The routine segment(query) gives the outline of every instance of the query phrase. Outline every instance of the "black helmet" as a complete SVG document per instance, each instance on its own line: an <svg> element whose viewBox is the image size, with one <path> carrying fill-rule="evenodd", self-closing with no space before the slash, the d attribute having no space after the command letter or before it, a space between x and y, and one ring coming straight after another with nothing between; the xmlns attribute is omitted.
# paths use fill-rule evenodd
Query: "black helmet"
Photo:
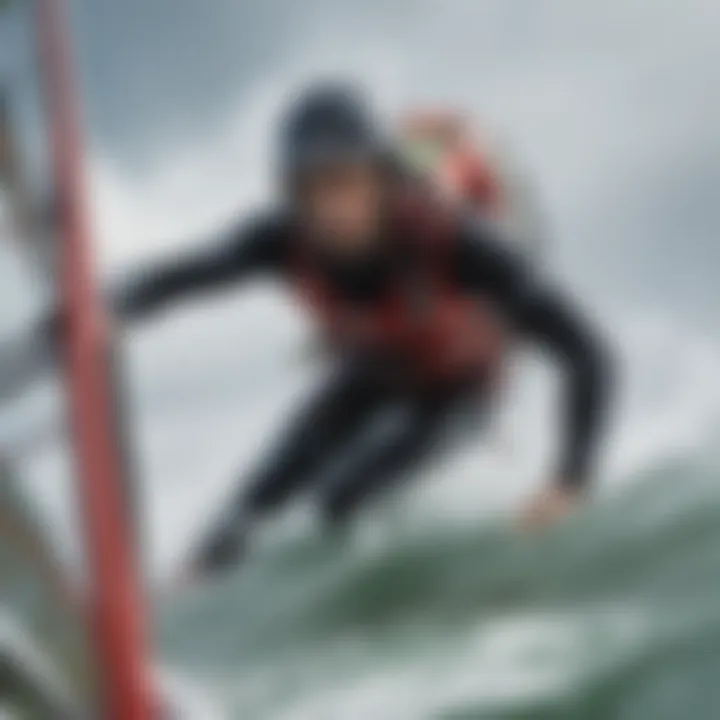
<svg viewBox="0 0 720 720"><path fill-rule="evenodd" d="M387 155L389 144L381 127L364 95L354 85L334 83L316 86L306 91L292 104L282 122L279 153L279 163L282 176L287 178L322 163L345 159L364 158L368 157L381 159Z"/></svg>

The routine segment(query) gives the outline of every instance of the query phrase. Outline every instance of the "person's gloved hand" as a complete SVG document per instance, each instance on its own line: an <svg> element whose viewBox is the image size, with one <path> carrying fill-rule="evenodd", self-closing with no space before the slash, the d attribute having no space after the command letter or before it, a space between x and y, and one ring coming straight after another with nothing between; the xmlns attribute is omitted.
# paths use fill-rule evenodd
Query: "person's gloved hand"
<svg viewBox="0 0 720 720"><path fill-rule="evenodd" d="M520 519L520 525L527 529L538 529L552 525L563 520L576 510L583 500L583 495L579 490L569 487L565 484L554 483L537 494L523 510Z"/></svg>

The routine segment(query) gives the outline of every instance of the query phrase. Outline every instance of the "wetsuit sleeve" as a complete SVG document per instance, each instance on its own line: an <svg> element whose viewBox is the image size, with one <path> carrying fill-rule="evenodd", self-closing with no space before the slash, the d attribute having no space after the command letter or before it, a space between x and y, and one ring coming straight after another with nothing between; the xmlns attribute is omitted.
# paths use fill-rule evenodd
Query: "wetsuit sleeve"
<svg viewBox="0 0 720 720"><path fill-rule="evenodd" d="M580 489L589 482L595 452L603 434L605 418L612 391L612 377L610 353L606 344L573 302L548 282L541 279L529 268L524 258L480 226L472 225L462 230L455 269L462 284L472 290L495 299L522 335L546 350L559 362L564 374L563 397L563 436L558 472L559 481L566 486Z"/></svg>
<svg viewBox="0 0 720 720"><path fill-rule="evenodd" d="M179 299L225 287L257 274L279 270L285 255L287 228L283 217L263 216L233 225L209 246L181 257L141 271L110 293L109 301L115 312L123 319L140 319Z"/></svg>

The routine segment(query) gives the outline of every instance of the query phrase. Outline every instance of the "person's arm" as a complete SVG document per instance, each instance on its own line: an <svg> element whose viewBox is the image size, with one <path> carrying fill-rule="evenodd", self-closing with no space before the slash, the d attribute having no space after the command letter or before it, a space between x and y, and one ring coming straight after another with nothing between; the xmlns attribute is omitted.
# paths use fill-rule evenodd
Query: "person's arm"
<svg viewBox="0 0 720 720"><path fill-rule="evenodd" d="M590 480L594 456L603 434L606 411L612 392L612 377L610 352L595 330L575 305L552 286L538 278L522 257L488 234L479 224L465 227L462 233L457 268L464 285L494 298L522 335L547 351L557 360L564 373L564 405L561 452L556 474L558 487L573 492L584 490Z"/></svg>
<svg viewBox="0 0 720 720"><path fill-rule="evenodd" d="M610 353L605 344L572 302L565 298L556 290L531 281L518 307L519 321L529 338L549 350L561 364L565 373L563 428L564 445L557 472L558 479L562 486L571 490L583 490L590 480L596 451L603 433L607 407L612 394L612 363Z"/></svg>
<svg viewBox="0 0 720 720"><path fill-rule="evenodd" d="M251 275L277 268L282 261L286 231L284 218L278 216L260 218L234 226L223 237L207 247L158 266L142 270L110 295L111 309L122 319L140 319L179 299L222 288L240 281Z"/></svg>

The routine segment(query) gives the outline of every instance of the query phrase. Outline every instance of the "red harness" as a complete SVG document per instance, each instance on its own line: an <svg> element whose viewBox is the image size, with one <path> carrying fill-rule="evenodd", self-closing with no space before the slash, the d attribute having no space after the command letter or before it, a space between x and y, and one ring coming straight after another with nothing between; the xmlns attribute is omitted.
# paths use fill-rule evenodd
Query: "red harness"
<svg viewBox="0 0 720 720"><path fill-rule="evenodd" d="M300 298L317 319L332 349L356 351L375 357L392 359L403 374L421 380L490 379L497 375L506 347L504 327L491 303L463 293L451 280L447 271L447 257L454 234L451 215L433 198L410 196L399 203L395 211L390 235L408 249L409 266L398 285L382 299L368 307L358 306L339 297L318 267L301 256L296 274L296 285Z"/></svg>

